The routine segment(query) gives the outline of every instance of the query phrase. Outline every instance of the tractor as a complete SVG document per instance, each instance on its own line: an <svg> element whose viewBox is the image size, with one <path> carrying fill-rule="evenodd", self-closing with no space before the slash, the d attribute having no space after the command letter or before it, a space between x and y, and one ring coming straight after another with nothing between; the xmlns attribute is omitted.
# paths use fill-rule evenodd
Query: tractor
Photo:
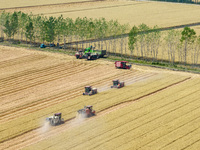
<svg viewBox="0 0 200 150"><path fill-rule="evenodd" d="M120 88L124 87L124 82L120 82L119 80L113 80L113 86L110 87L113 88Z"/></svg>
<svg viewBox="0 0 200 150"><path fill-rule="evenodd" d="M83 51L81 50L78 51L78 53L77 51L75 55L77 59L87 58L85 59L89 60L93 60L97 59L101 57L105 57L103 56L106 55L106 50L100 50L102 51L98 50L93 50L96 48L91 46L87 48Z"/></svg>
<svg viewBox="0 0 200 150"><path fill-rule="evenodd" d="M92 95L97 94L97 89L96 88L92 88L92 86L86 86L85 89L85 93L84 91L83 95L87 95L91 96Z"/></svg>
<svg viewBox="0 0 200 150"><path fill-rule="evenodd" d="M60 113L55 113L54 115L47 118L46 117L47 122L48 120L49 122L52 126L54 126L64 123L64 119L60 117L63 115Z"/></svg>
<svg viewBox="0 0 200 150"><path fill-rule="evenodd" d="M93 106L89 105L90 106L84 106L84 108L77 111L79 116L80 114L82 118L87 118L95 115L95 110L92 109Z"/></svg>
<svg viewBox="0 0 200 150"><path fill-rule="evenodd" d="M130 69L131 67L131 65L127 65L125 64L129 62L126 61L116 61L115 63L115 67L119 69Z"/></svg>

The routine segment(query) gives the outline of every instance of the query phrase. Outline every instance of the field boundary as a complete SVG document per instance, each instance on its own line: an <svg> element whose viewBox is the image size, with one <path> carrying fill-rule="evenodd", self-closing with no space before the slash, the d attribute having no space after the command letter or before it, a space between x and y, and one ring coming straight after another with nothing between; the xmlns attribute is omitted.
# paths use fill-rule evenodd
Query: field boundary
<svg viewBox="0 0 200 150"><path fill-rule="evenodd" d="M6 10L13 9L28 8L42 7L45 6L54 6L58 5L73 4L86 3L91 2L104 1L106 0L92 0L90 1L86 0L88 1L74 2L63 3L51 4L45 4L41 5L27 6L18 7L4 8L0 8L0 10Z"/></svg>

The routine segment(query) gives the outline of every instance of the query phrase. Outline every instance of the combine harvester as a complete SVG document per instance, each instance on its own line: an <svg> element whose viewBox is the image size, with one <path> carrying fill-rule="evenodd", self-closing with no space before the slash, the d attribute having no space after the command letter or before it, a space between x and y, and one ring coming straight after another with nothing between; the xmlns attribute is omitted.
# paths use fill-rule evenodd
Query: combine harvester
<svg viewBox="0 0 200 150"><path fill-rule="evenodd" d="M54 115L47 118L46 119L48 122L49 120L50 125L54 126L64 123L64 120L61 116L63 115L60 113L55 113Z"/></svg>
<svg viewBox="0 0 200 150"><path fill-rule="evenodd" d="M78 116L81 116L83 118L87 118L95 115L95 110L92 109L93 106L89 105L90 106L84 106L84 108L77 111L78 112Z"/></svg>
<svg viewBox="0 0 200 150"><path fill-rule="evenodd" d="M85 93L84 91L83 95L87 95L91 96L92 95L97 94L97 88L92 88L92 86L86 86L85 89Z"/></svg>
<svg viewBox="0 0 200 150"><path fill-rule="evenodd" d="M102 51L98 50L93 50L96 48L94 47L91 46L91 47L85 49L84 52L81 50L80 49L77 53L76 51L75 57L78 59L84 59L84 58L88 60L94 60L99 58L103 58L104 56L105 54L106 56L106 50L100 50Z"/></svg>
<svg viewBox="0 0 200 150"><path fill-rule="evenodd" d="M125 64L129 62L126 61L116 61L115 63L115 67L119 69L130 69L131 67L131 65L127 65Z"/></svg>
<svg viewBox="0 0 200 150"><path fill-rule="evenodd" d="M125 83L124 85L124 82L120 82L119 80L113 80L113 86L110 87L113 88L120 88L124 87Z"/></svg>

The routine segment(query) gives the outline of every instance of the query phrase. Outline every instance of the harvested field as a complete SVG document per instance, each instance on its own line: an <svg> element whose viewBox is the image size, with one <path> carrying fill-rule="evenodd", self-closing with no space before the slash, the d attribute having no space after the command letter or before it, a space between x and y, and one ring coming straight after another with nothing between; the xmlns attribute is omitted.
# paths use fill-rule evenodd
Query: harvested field
<svg viewBox="0 0 200 150"><path fill-rule="evenodd" d="M200 145L199 123L200 121L200 104L199 100L200 94L200 76L195 74L171 71L142 66L133 65L131 70L127 70L115 69L114 63L101 59L93 61L78 60L73 56L47 52L37 51L29 49L0 46L0 149L12 150L21 149L33 150L52 149L68 149L72 150L89 149L104 149L109 150L120 149L164 149L168 150L175 149L198 149ZM87 16L93 18L104 17L109 20L114 19L118 19L120 23L130 23L131 26L144 23L150 26L158 25L160 27L165 27L198 22L198 15L200 10L198 5L192 5L152 2L122 1L94 1L82 3L66 4L58 4L67 2L63 0L54 1L50 0L30 1L22 0L16 4L6 0L0 9L7 8L9 2L9 9L5 11L16 11L33 12L33 14L43 14L47 16L57 16L61 15L74 18ZM92 105L96 111L96 116L90 118L82 119L77 117L77 111L86 105ZM57 112L61 112L64 119L64 123L58 126L51 127L45 120L45 118ZM88 85L98 88L98 94L90 96L83 96L84 87ZM121 89L111 89L112 79L118 79L125 82L125 87ZM84 0L71 0L67 3L76 2L83 2ZM35 6L49 4L52 6ZM26 8L17 8L13 9L12 7L28 7ZM159 58L164 56L158 55Z"/></svg>
<svg viewBox="0 0 200 150"><path fill-rule="evenodd" d="M56 17L62 14L64 18L65 17L69 17L75 19L78 17L99 18L103 17L109 20L118 20L122 24L129 23L131 27L135 25L137 26L143 23L147 24L148 26L152 27L157 24L160 27L167 27L177 25L187 24L192 23L199 22L198 15L200 11L200 5L195 5L176 3L153 2L145 1L144 2L138 1L116 1L108 0L106 1L101 1L91 2L76 4L65 4L53 6L42 6L31 8L26 8L12 9L9 11L22 11L28 13L32 12L34 14L43 14L46 16L54 16Z"/></svg>
<svg viewBox="0 0 200 150"><path fill-rule="evenodd" d="M39 6L44 5L42 6L49 5L53 5L62 4L69 3L78 2L82 2L87 1L85 0L66 0L68 1L64 0L55 0L57 1L53 0L28 0L30 1L24 0L19 0L15 1L9 0L1 0L0 5L1 3L0 8L1 9L13 8L22 7L20 8L25 7L30 7ZM88 1L90 0L87 0Z"/></svg>
<svg viewBox="0 0 200 150"><path fill-rule="evenodd" d="M162 71L159 69L153 69L146 67L139 67L135 66L130 70L119 70L114 68L113 62L109 62L100 60L95 61L77 60L73 57L59 54L55 54L17 48L12 48L0 46L1 57L14 53L16 54L4 60L0 61L0 68L3 72L0 76L1 83L0 86L0 95L1 99L0 104L0 118L1 122L0 131L0 149L19 149L23 148L32 149L55 149L54 143L59 142L59 149L79 149L86 146L90 149L98 149L105 148L112 149L113 141L118 140L121 146L126 142L127 149L132 143L121 139L131 136L134 132L145 131L151 133L155 126L153 126L145 130L145 126L149 126L148 121L151 119L160 122L155 117L165 120L165 119L156 115L170 116L171 108L179 110L178 105L184 106L191 102L191 107L187 108L187 112L195 103L198 106L197 100L191 101L193 97L198 96L199 76L185 73L179 73L168 71ZM93 105L97 113L97 116L87 119L80 120L76 118L76 111L85 105ZM54 127L50 127L44 121L47 116L51 115L56 112L62 112L65 123L59 126ZM81 96L85 85L91 85L98 88L99 94L91 96ZM109 89L113 79L119 79L125 81L126 87L119 89ZM136 147L145 147L149 144L155 145L153 138L151 142L147 139L143 145L136 143ZM164 127L165 122L162 124L157 124L159 132L165 131L162 135L168 134ZM137 142L141 140L140 135L133 140ZM175 116L179 119L181 115L181 111ZM176 128L172 128L170 131L176 132ZM135 121L140 118L144 121ZM144 124L140 129L139 124ZM129 115L131 111L135 115ZM155 140L159 136L155 134ZM86 142L80 142L85 140L90 139ZM178 122L173 122L179 126ZM134 131L135 128L140 131ZM164 146L169 143L163 143ZM106 142L107 140L112 142Z"/></svg>

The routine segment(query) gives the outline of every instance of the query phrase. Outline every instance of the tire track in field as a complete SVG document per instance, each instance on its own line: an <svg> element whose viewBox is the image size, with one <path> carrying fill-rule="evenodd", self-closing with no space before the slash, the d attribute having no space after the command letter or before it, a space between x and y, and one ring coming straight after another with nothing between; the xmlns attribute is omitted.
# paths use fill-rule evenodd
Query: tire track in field
<svg viewBox="0 0 200 150"><path fill-rule="evenodd" d="M22 135L25 133L23 132L24 133L20 135ZM40 115L39 117L41 117ZM4 116L4 118L5 118L5 117ZM23 123L24 123L24 122L23 121ZM29 131L30 131L30 130L29 129ZM28 131L27 130L27 132L28 132Z"/></svg>
<svg viewBox="0 0 200 150"><path fill-rule="evenodd" d="M17 7L5 8L1 8L0 10L10 10L15 9L28 8L28 9L33 8L39 7L52 6L67 5L75 4L90 3L100 1L105 1L103 0L90 0L92 1L88 1L74 2L63 3L51 4L45 4L41 5L27 6Z"/></svg>
<svg viewBox="0 0 200 150"><path fill-rule="evenodd" d="M96 117L101 116L109 113L113 111L129 105L135 101L135 100L139 100L140 99L135 99L129 102L127 102L121 103L115 106L111 106L110 108L103 110L101 110L98 114L98 116L96 116ZM89 118L84 121L88 121L92 119L95 119L95 117L92 118ZM71 119L69 123L67 122L69 125L75 120L73 119L72 121ZM165 89L171 87L172 85L173 87L173 83L171 86L170 85L165 88ZM183 82L187 80L185 79L183 80L182 81ZM62 128L62 130L67 130L64 128ZM179 82L181 83L181 81L178 82L176 83L179 84ZM53 134L56 135L56 134L58 131ZM31 141L34 142L34 141L35 140ZM79 125L78 123L77 126ZM154 94L153 92L152 94ZM144 98L143 96L142 98ZM43 138L45 138L44 136Z"/></svg>
<svg viewBox="0 0 200 150"><path fill-rule="evenodd" d="M23 90L36 86L56 80L62 78L69 76L81 71L85 71L95 67L98 65L88 65L88 68L82 68L78 70L75 70L71 71L72 69L69 69L70 71L69 73L63 72L65 73L58 74L60 73L55 73L60 76L56 76L52 77L51 75L43 76L43 78L39 78L41 79L39 81L41 82L36 81L32 82L29 84L28 83L20 84L19 87L16 88L16 87L12 89L5 89L5 91L1 91L0 96L1 97L6 95L15 93L20 91Z"/></svg>
<svg viewBox="0 0 200 150"><path fill-rule="evenodd" d="M16 82L17 81L21 78L25 79L23 78L26 77L26 76L31 74L31 76L35 75L36 73L49 71L49 70L53 69L54 70L59 68L60 67L65 65L65 63L61 63L59 64L54 65L47 67L46 67L39 69L32 69L26 70L19 72L13 74L15 75L11 75L7 77L5 77L0 79L0 85L1 87L3 83L4 86L6 83L11 84L12 82Z"/></svg>
<svg viewBox="0 0 200 150"><path fill-rule="evenodd" d="M49 82L54 80L57 79L64 77L69 76L75 73L76 72L70 72L67 74L62 75L58 74L60 75L56 77L51 77L50 75L50 80L48 77L46 80L42 80L42 83L41 81L39 82L32 83L31 85L29 84L26 86L22 85L21 88L16 90L12 91L12 93L15 92L23 90L37 85ZM42 102L42 100L38 100L34 102L33 101L28 104L27 103L21 106L20 105L20 109L25 109L26 107L24 106L29 106L29 104L33 105L37 102L39 101ZM89 64L87 67L88 68L82 68L82 70L80 68L79 71L82 71L86 71L90 69L95 67L95 65L92 66L92 68ZM3 114L3 117L5 113L7 113L8 113L8 109L6 112L4 110L4 112L0 112L2 116ZM12 109L13 112L16 108L18 111L19 107ZM6 93L2 94L5 95L5 94ZM10 90L9 92L11 92ZM24 108L21 108L22 107Z"/></svg>
<svg viewBox="0 0 200 150"><path fill-rule="evenodd" d="M26 63L35 61L43 59L47 57L48 56L42 55L27 55L29 56L24 56L8 60L7 60L0 62L0 69L7 67L8 67L20 64L24 64Z"/></svg>
<svg viewBox="0 0 200 150"><path fill-rule="evenodd" d="M142 126L152 122L159 118L160 118L181 108L188 105L189 104L195 102L193 101L191 102L185 102L187 103L182 106L180 106L176 109L171 110L151 120L142 124L143 125L138 125L137 127L131 128L123 133L119 134L120 135L114 136L115 137L109 139L105 141L102 142L104 143L99 143L99 144L91 148L94 149L98 147L102 145L101 144L108 142L110 142L110 141L123 135L132 131L133 130L140 128ZM141 117L146 116L144 115L148 115L148 113L147 113L143 115L128 121L129 122L123 122L115 128L112 128L112 130L115 130L117 128L127 124L128 123L129 123L138 119ZM170 102L169 104L164 105L161 107L153 109L152 111L158 111L156 110L161 109L167 106L168 105L172 104L174 102ZM116 119L120 117L122 117L130 113L131 112L126 112L126 114L121 115L123 116L118 116L118 117L114 119ZM108 131L106 131L102 133L102 135L106 133L112 131L110 130ZM144 134L143 134L135 138L141 137L146 134L148 134L146 133ZM131 140L127 139L127 143L130 142L131 142L132 138ZM195 110L199 109L200 107L199 105L196 109L195 107ZM77 146L77 145L72 146L74 147L69 147L72 148L73 148ZM198 101L197 99L194 101ZM190 112L192 111L188 112L188 115ZM150 133L152 131L151 129ZM96 137L91 137L94 138ZM111 121L113 121L112 119Z"/></svg>
<svg viewBox="0 0 200 150"><path fill-rule="evenodd" d="M139 2L136 4L126 4L116 5L108 6L96 7L84 9L71 10L67 11L54 12L46 13L42 13L43 15L58 14L68 13L73 12L88 11L92 10L105 9L115 8L122 7L131 6L135 5L139 5L148 3L150 2L142 3L144 2L139 3ZM38 13L37 15L39 15Z"/></svg>
<svg viewBox="0 0 200 150"><path fill-rule="evenodd" d="M106 111L107 114L108 113L114 111L112 110L110 111ZM125 106L132 104L131 103L131 101L130 103ZM95 138L96 137L91 137L91 139ZM137 119L141 117L141 116L137 118L135 118ZM91 149L96 149L94 147ZM73 147L70 147L71 150ZM154 109L154 110L158 110L156 109L158 108ZM105 112L103 112L103 116L104 114ZM98 115L99 116L100 116L99 112ZM196 101L198 101L197 98ZM184 105L187 106L187 104ZM165 106L166 105L162 106L165 107ZM119 109L118 106L117 109ZM147 104L150 105L152 104ZM126 124L125 122L124 125ZM85 133L84 131L83 134ZM196 91L198 91L197 89ZM173 103L172 101L171 103ZM124 105L123 107L125 107ZM121 106L120 108L122 108ZM121 115L120 117L122 117ZM140 127L139 125L138 127ZM78 136L77 134L76 136ZM109 142L108 140L107 142ZM100 143L99 145L101 145ZM183 82L184 82L184 81L183 80ZM191 101L191 103L192 103L192 102ZM199 105L199 107L200 107L200 106ZM140 109L141 109L141 108L140 107ZM115 108L115 110L116 110L116 109ZM127 114L128 114L128 113L127 112ZM119 119L119 116L118 117ZM157 118L156 117L156 119L157 119ZM86 132L87 132L87 131L86 130ZM88 140L89 140L89 139L88 138ZM74 145L74 147L75 147L75 146ZM134 120L135 120L135 119L134 119Z"/></svg>
<svg viewBox="0 0 200 150"><path fill-rule="evenodd" d="M164 90L176 85L180 84L190 79L190 77L182 80L169 85L162 88L153 92L147 94L135 99L133 99L127 102L123 102L107 108L100 111L99 112L97 117L100 116L104 115L113 111L119 109L128 105L129 105L129 104L141 99L149 96ZM36 130L41 130L38 128L36 129L31 131L16 137L17 138L21 139L20 136L22 136L26 137L26 135L24 134L30 134L31 137L35 137L35 135L31 132L37 132L35 133L39 132ZM66 126L71 122L75 120L75 117L65 121L67 123ZM56 132L55 135L59 130L61 131L63 126L62 125L55 128ZM85 121L89 120L88 121L94 118L96 117L94 117L92 118L90 118ZM36 142L35 138L33 141ZM29 139L30 140L31 140L30 136ZM42 138L47 138L45 137L44 137ZM42 139L38 138L40 139L39 141ZM51 132L53 132L52 130ZM7 139L6 141L8 141ZM31 144L30 142L29 144Z"/></svg>
<svg viewBox="0 0 200 150"><path fill-rule="evenodd" d="M143 77L134 81L138 81L137 80L139 81L145 79ZM71 105L70 107L72 107L77 104L73 104L75 105ZM151 76L150 74L149 78ZM104 80L103 78L102 80ZM42 117L41 115L40 117ZM154 73L154 75L155 75L155 74ZM143 76L143 75L142 74L142 76ZM100 82L101 82L101 81L100 80ZM150 82L150 84L151 84L151 83ZM60 96L59 95L59 97L60 97ZM53 113L53 112L52 111L52 113ZM4 118L5 118L5 117L4 116Z"/></svg>
<svg viewBox="0 0 200 150"><path fill-rule="evenodd" d="M21 71L19 74L4 78L5 79L0 79L0 91L3 87L3 89L11 87L15 88L17 87L12 87L16 85L18 86L19 84L23 84L24 81L27 85L29 82L33 82L35 80L41 80L42 77L48 77L50 75L54 75L60 72L69 71L76 69L75 67L81 67L84 65L80 64L73 65L74 69L72 69L72 66L66 65L64 63L62 64L61 64L45 68L44 68L37 70L33 70L24 72L24 70L21 74Z"/></svg>
<svg viewBox="0 0 200 150"><path fill-rule="evenodd" d="M84 86L86 86L86 84L84 85L78 86L73 88L73 90L69 89L62 93L59 93L50 97L41 99L38 100L33 103L34 102L24 104L21 106L17 108L15 108L11 110L7 110L1 113L1 117L4 117L2 118L0 118L1 121L3 119L4 121L5 122L14 118L16 118L22 114L26 114L34 112L48 107L54 104L58 103L74 98L79 96L82 95L82 91L84 90ZM114 75L115 76L109 76L108 78L104 78L95 82L91 83L98 87L105 84L106 83L108 84L113 78L117 78L121 76L128 78L131 78L128 76L132 76L132 72L126 72L126 73ZM141 80L140 76L137 76L137 80ZM147 77L150 77L152 75L147 75ZM140 75L144 77L146 76ZM14 113L15 115L11 115ZM17 114L15 114L16 112ZM109 88L110 90L110 87Z"/></svg>

